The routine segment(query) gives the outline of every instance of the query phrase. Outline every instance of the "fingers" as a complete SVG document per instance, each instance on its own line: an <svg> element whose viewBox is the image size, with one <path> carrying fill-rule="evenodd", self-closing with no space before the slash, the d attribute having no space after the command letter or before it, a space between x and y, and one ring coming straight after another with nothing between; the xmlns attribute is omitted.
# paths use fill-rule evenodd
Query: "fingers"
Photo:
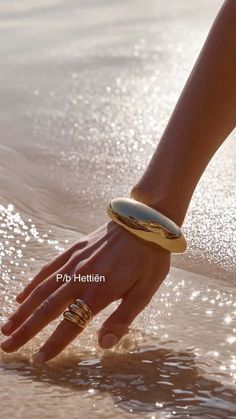
<svg viewBox="0 0 236 419"><path fill-rule="evenodd" d="M155 290L143 286L142 282L138 282L127 294L122 300L122 301L116 310L112 314L103 324L101 328L98 333L98 341L100 346L104 349L108 349L116 345L125 334L128 333L130 324L132 323L134 319L146 306L150 301Z"/></svg>
<svg viewBox="0 0 236 419"><path fill-rule="evenodd" d="M81 295L82 290L86 291L87 285L83 283L68 283L66 287L57 282L56 277L59 272L62 275L74 271L75 266L75 262L78 263L78 254L76 257L72 258L64 265L62 269L58 271L42 282L36 287L13 315L9 319L11 326L7 323L2 329L3 333L12 335L9 338L2 342L1 348L7 352L12 352L18 349L32 338L50 322L63 312L66 307L79 295ZM90 270L87 262L80 271L80 273L86 273ZM94 260L97 253L95 255L89 263L94 264ZM92 300L97 300L97 295L93 295ZM70 290L70 294L68 296L65 290ZM92 287L93 293L96 287ZM94 310L96 313L96 306Z"/></svg>
<svg viewBox="0 0 236 419"><path fill-rule="evenodd" d="M33 356L33 360L38 363L42 363L48 361L53 358L65 349L65 347L73 341L84 329L71 322L65 319L60 323L57 327L53 333L44 345L40 349L38 353ZM80 296L81 299L88 304L92 311L94 316L105 307L106 303L95 299L93 294L85 296Z"/></svg>
<svg viewBox="0 0 236 419"><path fill-rule="evenodd" d="M75 252L81 252L80 253L80 258L85 259L87 255L88 255L97 247L104 241L104 236L102 235L98 238L98 231L105 228L103 226L94 232L94 237L88 244L88 240L81 240L73 245L66 251L59 255L51 262L45 265L40 271L26 287L16 298L17 302L22 303L30 294L33 290L49 276L59 269L70 260ZM79 262L78 253L77 253L74 261L77 265ZM110 231L107 235L108 237L112 235Z"/></svg>
<svg viewBox="0 0 236 419"><path fill-rule="evenodd" d="M40 364L47 361L48 361L59 354L63 350L65 349L67 345L73 341L84 329L75 324L71 323L67 320L64 319L57 327L54 332L44 345L40 348L39 352L33 355L33 361Z"/></svg>
<svg viewBox="0 0 236 419"><path fill-rule="evenodd" d="M122 302L118 308L104 323L99 333L99 343L102 348L109 348L115 345L127 331L133 320L148 303L154 293L153 280L153 274L156 262L152 266L147 256L147 265L142 262L139 266L137 263L143 249L136 253L128 250L131 246L116 231L107 233L104 229L100 234L96 233L83 249L71 254L66 263L47 277L48 271L41 280L35 281L32 287L27 289L29 293L15 314L11 316L10 321L12 322L10 330L11 336L0 344L5 352L13 352L17 350L32 338L53 320L57 318L75 298L81 298L89 305L95 315L113 301L123 296ZM44 362L49 360L60 353L83 329L67 320L62 320L51 336L35 356L36 362ZM101 284L90 285L77 282L62 284L56 281L56 273L67 274L75 273L86 274L91 271L102 273L109 280L103 286L101 292ZM6 333L6 326L3 326L2 332ZM141 281L140 277L145 277L145 281ZM135 242L136 249L140 244ZM133 253L136 255L133 261ZM119 256L114 258L114 254Z"/></svg>
<svg viewBox="0 0 236 419"><path fill-rule="evenodd" d="M83 284L79 285L77 284L73 286L69 283L63 285L50 295L38 307L12 334L8 339L4 340L1 344L1 348L6 352L13 352L17 350L26 343L38 333L47 325L58 317L74 299L82 295ZM60 353L69 342L81 331L79 327L66 320L66 333L61 335L64 330L64 326L59 325L46 344L46 350L48 353L47 359L51 359L54 355L56 347ZM88 304L91 308L94 315L108 304L103 299L95 298L99 291L94 289L87 297L81 297L85 302L89 301ZM60 345L58 342L60 338L62 338ZM56 341L56 346L54 343L54 337ZM74 330L76 333L72 334ZM64 325L65 321L62 322Z"/></svg>
<svg viewBox="0 0 236 419"><path fill-rule="evenodd" d="M84 246L85 246L86 242L80 242L75 244L61 254L60 254L53 260L42 267L40 271L36 274L32 281L27 285L21 293L17 295L16 300L17 302L22 303L31 293L38 285L48 277L57 271L64 265L66 264L71 256L75 250L78 250Z"/></svg>
<svg viewBox="0 0 236 419"><path fill-rule="evenodd" d="M56 272L44 281L39 284L31 293L28 297L17 309L9 318L7 322L2 326L1 330L3 334L8 335L12 333L32 314L35 309L55 291L61 286L61 282L56 280L58 274L64 275L66 273L70 272L70 261L62 269Z"/></svg>
<svg viewBox="0 0 236 419"><path fill-rule="evenodd" d="M1 343L1 348L6 352L13 352L17 350L26 343L32 338L48 324L53 320L57 318L64 310L72 300L72 292L75 290L67 284L63 284L57 291L52 294L45 300L39 306L27 320L7 339Z"/></svg>

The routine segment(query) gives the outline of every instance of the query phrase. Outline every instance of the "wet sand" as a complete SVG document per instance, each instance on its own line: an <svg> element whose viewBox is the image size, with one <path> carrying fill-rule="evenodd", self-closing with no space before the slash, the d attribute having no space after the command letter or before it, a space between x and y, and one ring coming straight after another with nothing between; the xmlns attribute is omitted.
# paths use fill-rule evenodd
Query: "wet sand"
<svg viewBox="0 0 236 419"><path fill-rule="evenodd" d="M7 2L1 5L1 32L0 115L1 137L0 145L1 237L1 322L13 309L15 295L40 267L68 245L106 221L105 206L111 197L128 194L131 186L142 172L156 146L188 74L195 60L221 1L174 1L169 4L161 0L116 2L74 1L67 2L55 0L42 2ZM35 368L30 361L30 356L55 325L51 326L16 354L8 355L1 353L1 397L2 417L66 417L151 417L155 418L176 417L235 417L236 413L236 290L235 286L236 226L236 146L234 133L218 151L205 172L196 190L184 224L184 229L189 245L185 255L173 256L171 272L150 305L135 321L132 331L114 351L101 351L96 344L96 328L114 307L109 307L62 355L46 366Z"/></svg>

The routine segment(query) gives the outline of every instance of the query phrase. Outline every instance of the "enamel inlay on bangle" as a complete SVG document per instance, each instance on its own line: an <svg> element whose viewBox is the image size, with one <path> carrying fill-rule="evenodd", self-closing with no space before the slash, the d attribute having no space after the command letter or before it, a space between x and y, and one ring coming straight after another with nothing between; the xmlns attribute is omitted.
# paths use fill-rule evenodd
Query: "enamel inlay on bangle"
<svg viewBox="0 0 236 419"><path fill-rule="evenodd" d="M135 235L147 241L155 243L168 250L174 253L181 253L185 251L188 246L180 228L172 220L150 207L133 199L125 198L116 198L111 201L107 209L108 215L116 222Z"/></svg>

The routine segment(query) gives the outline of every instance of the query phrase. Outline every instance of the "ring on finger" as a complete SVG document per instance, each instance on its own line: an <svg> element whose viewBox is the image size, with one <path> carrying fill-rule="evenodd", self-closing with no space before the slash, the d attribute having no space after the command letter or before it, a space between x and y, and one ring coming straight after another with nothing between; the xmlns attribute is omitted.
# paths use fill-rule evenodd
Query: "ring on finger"
<svg viewBox="0 0 236 419"><path fill-rule="evenodd" d="M89 322L93 319L93 313L89 306L84 301L80 299L76 299L73 303L69 305L68 310L66 310L63 314L64 319L65 319L75 324L80 327L85 328Z"/></svg>

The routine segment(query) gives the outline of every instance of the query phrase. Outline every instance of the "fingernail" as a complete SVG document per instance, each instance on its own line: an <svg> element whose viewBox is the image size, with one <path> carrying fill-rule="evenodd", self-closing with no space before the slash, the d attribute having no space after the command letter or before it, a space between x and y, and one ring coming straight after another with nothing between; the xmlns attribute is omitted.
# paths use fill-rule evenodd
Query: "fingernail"
<svg viewBox="0 0 236 419"><path fill-rule="evenodd" d="M13 337L12 336L10 337L5 340L1 342L1 348L4 349L2 350L7 349L12 345L13 341Z"/></svg>
<svg viewBox="0 0 236 419"><path fill-rule="evenodd" d="M39 352L35 354L33 354L32 358L34 362L40 364L44 362L46 357L45 353L43 352Z"/></svg>
<svg viewBox="0 0 236 419"><path fill-rule="evenodd" d="M2 333L6 333L9 332L12 327L13 323L12 320L9 319L2 327L1 329Z"/></svg>
<svg viewBox="0 0 236 419"><path fill-rule="evenodd" d="M118 343L119 339L118 338L115 334L111 333L106 333L102 338L100 342L100 346L105 349L108 349L114 346Z"/></svg>

